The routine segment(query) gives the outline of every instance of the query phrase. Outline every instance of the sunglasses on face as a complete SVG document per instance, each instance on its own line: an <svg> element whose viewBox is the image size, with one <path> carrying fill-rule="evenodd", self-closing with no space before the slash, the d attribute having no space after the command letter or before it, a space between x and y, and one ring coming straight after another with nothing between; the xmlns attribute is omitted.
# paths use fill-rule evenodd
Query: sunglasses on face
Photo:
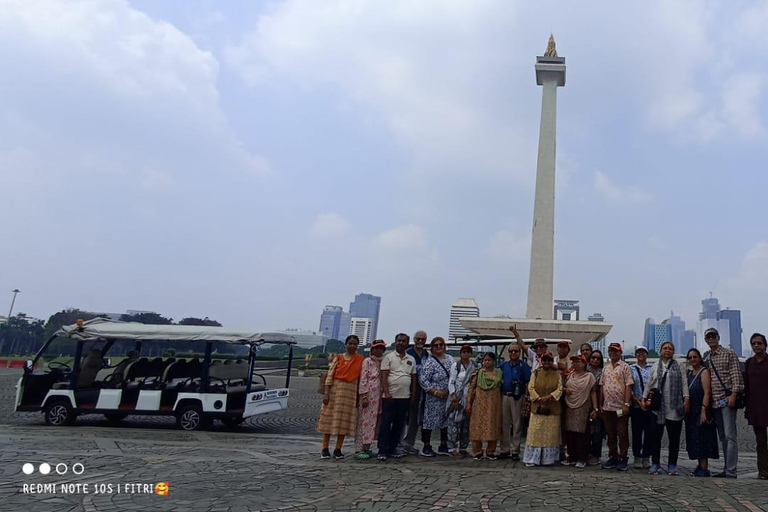
<svg viewBox="0 0 768 512"><path fill-rule="evenodd" d="M520 352L519 348L518 350L509 350L508 353L518 353Z"/></svg>

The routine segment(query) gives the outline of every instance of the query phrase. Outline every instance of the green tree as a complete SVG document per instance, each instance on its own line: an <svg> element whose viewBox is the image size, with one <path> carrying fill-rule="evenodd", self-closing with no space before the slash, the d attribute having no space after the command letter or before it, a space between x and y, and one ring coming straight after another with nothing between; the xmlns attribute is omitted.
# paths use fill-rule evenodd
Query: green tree
<svg viewBox="0 0 768 512"><path fill-rule="evenodd" d="M210 319L206 317L202 319L194 317L188 317L182 319L179 323L179 325L204 326L211 326L220 327L223 325L215 320Z"/></svg>
<svg viewBox="0 0 768 512"><path fill-rule="evenodd" d="M0 324L0 355L9 356L21 356L34 354L41 348L46 339L44 335L45 329L42 321L29 321L23 313L20 313L16 316L12 317L2 324Z"/></svg>
<svg viewBox="0 0 768 512"><path fill-rule="evenodd" d="M150 312L145 313L140 313L133 315L124 314L120 316L120 321L127 322L136 322L151 325L173 325L173 319L164 317L158 313Z"/></svg>
<svg viewBox="0 0 768 512"><path fill-rule="evenodd" d="M85 311L75 308L68 308L56 313L49 318L45 325L44 339L48 340L57 331L63 326L75 324L78 319L87 320L99 317L100 315L91 312Z"/></svg>

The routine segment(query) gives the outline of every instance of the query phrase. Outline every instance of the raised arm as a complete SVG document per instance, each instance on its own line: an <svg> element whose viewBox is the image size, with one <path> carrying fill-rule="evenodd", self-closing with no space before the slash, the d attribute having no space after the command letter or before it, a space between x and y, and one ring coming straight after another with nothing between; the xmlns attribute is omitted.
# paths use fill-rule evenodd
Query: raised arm
<svg viewBox="0 0 768 512"><path fill-rule="evenodd" d="M523 340L517 329L516 324L514 324L509 327L509 329L514 335L518 345L521 349L521 353L527 356L529 349Z"/></svg>

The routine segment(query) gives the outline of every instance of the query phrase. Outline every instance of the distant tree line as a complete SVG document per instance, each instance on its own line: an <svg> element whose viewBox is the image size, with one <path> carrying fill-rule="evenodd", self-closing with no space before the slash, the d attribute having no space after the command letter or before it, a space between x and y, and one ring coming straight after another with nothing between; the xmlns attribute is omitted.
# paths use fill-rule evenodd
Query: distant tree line
<svg viewBox="0 0 768 512"><path fill-rule="evenodd" d="M46 322L30 319L23 313L19 313L0 325L0 356L26 356L36 354L47 340L56 332L64 326L75 324L78 319L87 320L105 316L74 308L68 308L51 315ZM134 315L121 315L120 321L157 325L174 325L173 319L165 317L157 313L139 313ZM222 326L219 322L208 318L187 317L179 321L176 325L213 326ZM160 346L166 344L157 344L158 356L172 347Z"/></svg>

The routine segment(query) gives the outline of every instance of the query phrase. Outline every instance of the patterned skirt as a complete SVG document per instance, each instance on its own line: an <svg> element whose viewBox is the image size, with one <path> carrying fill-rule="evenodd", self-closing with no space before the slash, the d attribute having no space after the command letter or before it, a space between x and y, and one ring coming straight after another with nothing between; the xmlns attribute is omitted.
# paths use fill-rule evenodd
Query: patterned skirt
<svg viewBox="0 0 768 512"><path fill-rule="evenodd" d="M581 407L575 408L564 407L565 413L565 430L568 431L580 433L589 433L589 416L591 408L590 402L586 401Z"/></svg>
<svg viewBox="0 0 768 512"><path fill-rule="evenodd" d="M334 379L330 390L329 401L327 405L322 406L319 418L317 424L317 431L322 434L341 435L354 435L356 431L357 421L357 389L358 385L357 380L350 382Z"/></svg>

